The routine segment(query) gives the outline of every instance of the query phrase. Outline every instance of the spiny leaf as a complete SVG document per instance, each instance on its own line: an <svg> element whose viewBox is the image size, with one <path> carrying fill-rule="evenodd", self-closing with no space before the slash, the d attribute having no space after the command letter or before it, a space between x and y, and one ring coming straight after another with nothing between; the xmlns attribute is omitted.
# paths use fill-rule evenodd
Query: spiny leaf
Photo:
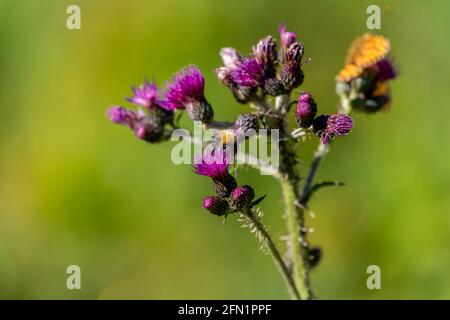
<svg viewBox="0 0 450 320"><path fill-rule="evenodd" d="M262 196L257 199L250 204L250 207L253 207L257 205L262 202L267 195L268 194L266 194Z"/></svg>
<svg viewBox="0 0 450 320"><path fill-rule="evenodd" d="M343 186L346 184L340 181L325 181L323 182L317 183L312 186L309 190L302 198L301 202L304 204L306 204L309 200L313 194L319 190L324 187L337 186Z"/></svg>

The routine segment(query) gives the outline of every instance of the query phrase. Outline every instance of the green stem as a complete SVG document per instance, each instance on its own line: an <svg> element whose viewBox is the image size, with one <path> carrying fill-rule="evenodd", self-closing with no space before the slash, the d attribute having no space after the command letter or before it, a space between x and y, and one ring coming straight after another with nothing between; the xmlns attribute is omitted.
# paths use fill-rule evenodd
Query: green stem
<svg viewBox="0 0 450 320"><path fill-rule="evenodd" d="M290 245L292 260L293 277L302 300L307 300L311 299L312 295L310 287L308 264L305 260L304 248L301 245L304 241L301 230L303 224L303 218L300 222L298 219L298 214L296 204L297 195L292 185L289 181L286 180L281 182L282 189L286 213L287 226L290 239Z"/></svg>
<svg viewBox="0 0 450 320"><path fill-rule="evenodd" d="M243 215L249 219L253 225L258 231L262 238L263 243L269 251L275 263L287 286L291 297L296 300L300 299L300 296L296 286L295 282L290 273L290 272L282 258L282 257L279 251L266 228L261 222L257 216L253 213L253 209L247 209L242 211Z"/></svg>
<svg viewBox="0 0 450 320"><path fill-rule="evenodd" d="M289 251L292 261L292 273L301 299L308 300L312 298L312 291L310 286L309 265L308 257L309 253L309 249L306 230L303 211L297 205L300 199L299 186L299 182L300 178L297 172L297 157L295 147L295 141L289 138L290 132L285 119L281 128L281 136L289 139L280 140L279 150L280 158L280 169L281 177L278 178L281 184L285 207L285 215L289 237Z"/></svg>

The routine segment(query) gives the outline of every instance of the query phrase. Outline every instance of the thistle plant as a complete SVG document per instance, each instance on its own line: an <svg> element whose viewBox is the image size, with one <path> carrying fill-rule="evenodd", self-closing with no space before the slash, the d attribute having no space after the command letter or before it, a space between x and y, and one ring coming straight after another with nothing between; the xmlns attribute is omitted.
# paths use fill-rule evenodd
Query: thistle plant
<svg viewBox="0 0 450 320"><path fill-rule="evenodd" d="M111 121L129 127L139 139L153 144L170 140L172 134L180 128L179 117L185 112L192 121L201 122L203 128L217 130L212 149L193 156L193 173L212 179L213 193L203 198L202 207L214 216L223 217L236 216L259 240L264 251L271 255L285 283L292 299L314 299L310 275L311 269L319 264L322 254L322 249L309 243L308 236L310 232L307 222L310 198L323 187L343 185L334 181L315 182L315 177L321 162L335 140L350 133L355 123L349 114L352 110L371 113L387 109L391 101L390 82L397 75L393 62L389 57L390 41L383 36L366 34L355 40L348 53L345 65L336 77L336 92L339 98L339 108L335 114L319 114L318 101L311 93L298 90L305 78L303 70L309 60L304 58L304 46L295 33L289 31L283 23L279 28L280 47L272 36L265 37L252 47L252 53L244 57L232 48L222 48L219 53L224 65L215 70L218 80L227 87L238 103L250 106L234 122L216 121L211 103L205 98L205 80L199 68L192 64L180 71L160 90L154 82L145 81L139 88L132 87L133 95L126 100L137 106L137 110L114 106L107 111ZM230 170L239 145L245 144L248 137L252 135L258 138L260 133L259 129L266 129L270 132L277 132L279 167L265 168L279 181L282 191L287 234L284 242L274 240L263 220L260 205L266 196L255 196L258 192L254 186L238 183L236 174L231 174ZM318 145L307 172L300 172L298 167L299 157L299 147L307 138L318 139ZM267 166L258 162L250 165L259 168ZM203 144L192 139L192 143Z"/></svg>

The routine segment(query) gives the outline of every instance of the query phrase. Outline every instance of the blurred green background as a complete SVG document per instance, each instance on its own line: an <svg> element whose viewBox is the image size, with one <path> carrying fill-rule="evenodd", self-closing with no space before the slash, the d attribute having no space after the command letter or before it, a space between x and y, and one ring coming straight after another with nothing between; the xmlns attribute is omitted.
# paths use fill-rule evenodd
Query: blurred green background
<svg viewBox="0 0 450 320"><path fill-rule="evenodd" d="M225 223L201 209L201 197L212 193L210 180L193 174L188 166L175 166L170 161L171 143L148 145L134 138L131 132L107 121L104 110L110 105L123 103L123 97L130 94L129 86L154 76L159 85L183 66L196 62L206 76L206 93L219 118L233 120L236 115L249 109L235 103L227 89L218 83L212 70L222 64L217 53L222 46L233 46L245 54L261 38L269 34L277 35L278 24L283 21L305 42L307 56L313 59L305 68L306 79L302 89L313 93L322 112L334 112L337 102L334 92L334 76L342 65L347 48L353 39L366 31L366 9L369 4L379 4L382 9L382 34L391 38L402 76L393 82L393 103L390 112L371 116L355 114L356 128L348 138L337 140L317 179L338 179L348 183L345 188L323 190L310 203L317 217L308 221L315 230L311 237L313 244L322 245L325 259L313 273L313 285L319 299L361 299L450 298L450 192L449 109L450 1L350 1L170 0L26 1L0 0L0 298L88 298L212 298L288 298L283 283L269 257L259 251L257 242L231 217ZM277 237L283 235L280 190L275 180L252 171L240 171L239 182L254 184L258 194L269 194L263 204L264 218ZM67 290L65 269L72 264L80 265L82 274L82 290ZM382 290L366 289L366 267L373 264L380 265L382 274ZM70 31L66 27L66 7L71 4L80 5L82 29ZM306 169L316 142L311 140L300 152L303 174Z"/></svg>

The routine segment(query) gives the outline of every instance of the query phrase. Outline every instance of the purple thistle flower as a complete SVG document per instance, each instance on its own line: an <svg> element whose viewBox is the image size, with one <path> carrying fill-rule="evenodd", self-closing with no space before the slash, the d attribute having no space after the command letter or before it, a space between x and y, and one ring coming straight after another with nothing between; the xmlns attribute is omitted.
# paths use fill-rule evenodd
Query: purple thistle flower
<svg viewBox="0 0 450 320"><path fill-rule="evenodd" d="M228 202L224 199L220 197L216 196L206 196L203 200L202 207L210 212L215 215L220 216L226 214L229 208L229 206Z"/></svg>
<svg viewBox="0 0 450 320"><path fill-rule="evenodd" d="M157 106L161 106L162 102L158 98L158 89L155 83L150 83L145 79L144 83L137 88L133 86L132 89L134 95L131 97L127 97L126 100L132 103L146 108L150 110L155 108Z"/></svg>
<svg viewBox="0 0 450 320"><path fill-rule="evenodd" d="M244 185L236 188L231 192L231 201L234 208L239 210L245 206L249 205L254 198L255 194L253 189L252 187L248 185Z"/></svg>
<svg viewBox="0 0 450 320"><path fill-rule="evenodd" d="M233 69L232 73L232 78L237 85L249 87L258 87L264 84L264 73L263 66L254 58L246 58L237 67Z"/></svg>
<svg viewBox="0 0 450 320"><path fill-rule="evenodd" d="M137 113L133 110L124 108L120 106L112 106L114 107L109 108L107 112L107 114L110 120L115 123L128 126L131 128L133 128L135 124L139 117Z"/></svg>
<svg viewBox="0 0 450 320"><path fill-rule="evenodd" d="M239 66L242 61L242 58L237 51L233 48L221 48L219 55L221 56L224 66L216 69L216 74L220 82L229 87L234 87L235 85L234 81L232 77L232 71Z"/></svg>
<svg viewBox="0 0 450 320"><path fill-rule="evenodd" d="M353 127L353 120L350 116L343 114L336 114L328 116L326 127L323 134L322 141L323 144L327 144L332 141L335 137L344 136L350 132Z"/></svg>
<svg viewBox="0 0 450 320"><path fill-rule="evenodd" d="M300 94L295 115L296 115L296 120L298 125L303 128L309 128L312 124L317 112L317 106L314 100L310 94L306 92Z"/></svg>
<svg viewBox="0 0 450 320"><path fill-rule="evenodd" d="M279 25L280 40L281 46L285 48L289 47L291 44L295 42L297 38L296 33L287 31L286 29L286 25L283 23Z"/></svg>
<svg viewBox="0 0 450 320"><path fill-rule="evenodd" d="M216 73L217 77L221 83L228 87L231 91L236 100L240 103L247 103L251 98L254 94L258 87L250 87L241 85L236 82L234 78L234 73L239 75L242 71L237 71L242 63L243 59L237 51L233 48L221 48L220 55L223 61L224 66L220 67L216 69Z"/></svg>
<svg viewBox="0 0 450 320"><path fill-rule="evenodd" d="M220 51L219 55L221 56L223 63L226 68L232 68L238 66L242 60L242 58L238 52L234 48L228 47L226 48L222 48Z"/></svg>
<svg viewBox="0 0 450 320"><path fill-rule="evenodd" d="M222 149L217 149L212 153L208 153L204 154L201 158L194 159L194 165L195 173L212 178L214 185L214 189L218 196L225 198L229 196L232 190L236 188L237 184L235 178L229 174L228 169L228 165L229 161L228 154Z"/></svg>
<svg viewBox="0 0 450 320"><path fill-rule="evenodd" d="M108 116L112 122L120 124L127 126L134 131L136 137L142 140L153 143L161 141L163 137L164 130L163 126L162 119L153 112L147 114L141 109L136 112L135 111L118 106L112 106L108 111Z"/></svg>
<svg viewBox="0 0 450 320"><path fill-rule="evenodd" d="M377 79L380 81L385 81L394 79L397 75L397 73L394 67L394 64L388 59L383 59L378 62L375 66L377 73Z"/></svg>
<svg viewBox="0 0 450 320"><path fill-rule="evenodd" d="M195 159L193 166L197 174L213 178L213 179L217 179L227 175L228 173L228 158L227 154L224 150L219 149L209 154L206 150L204 155Z"/></svg>
<svg viewBox="0 0 450 320"><path fill-rule="evenodd" d="M173 82L167 84L166 92L164 94L164 107L168 110L185 109L187 104L204 101L205 99L204 94L205 80L200 70L195 65L191 65L177 73L173 78Z"/></svg>

